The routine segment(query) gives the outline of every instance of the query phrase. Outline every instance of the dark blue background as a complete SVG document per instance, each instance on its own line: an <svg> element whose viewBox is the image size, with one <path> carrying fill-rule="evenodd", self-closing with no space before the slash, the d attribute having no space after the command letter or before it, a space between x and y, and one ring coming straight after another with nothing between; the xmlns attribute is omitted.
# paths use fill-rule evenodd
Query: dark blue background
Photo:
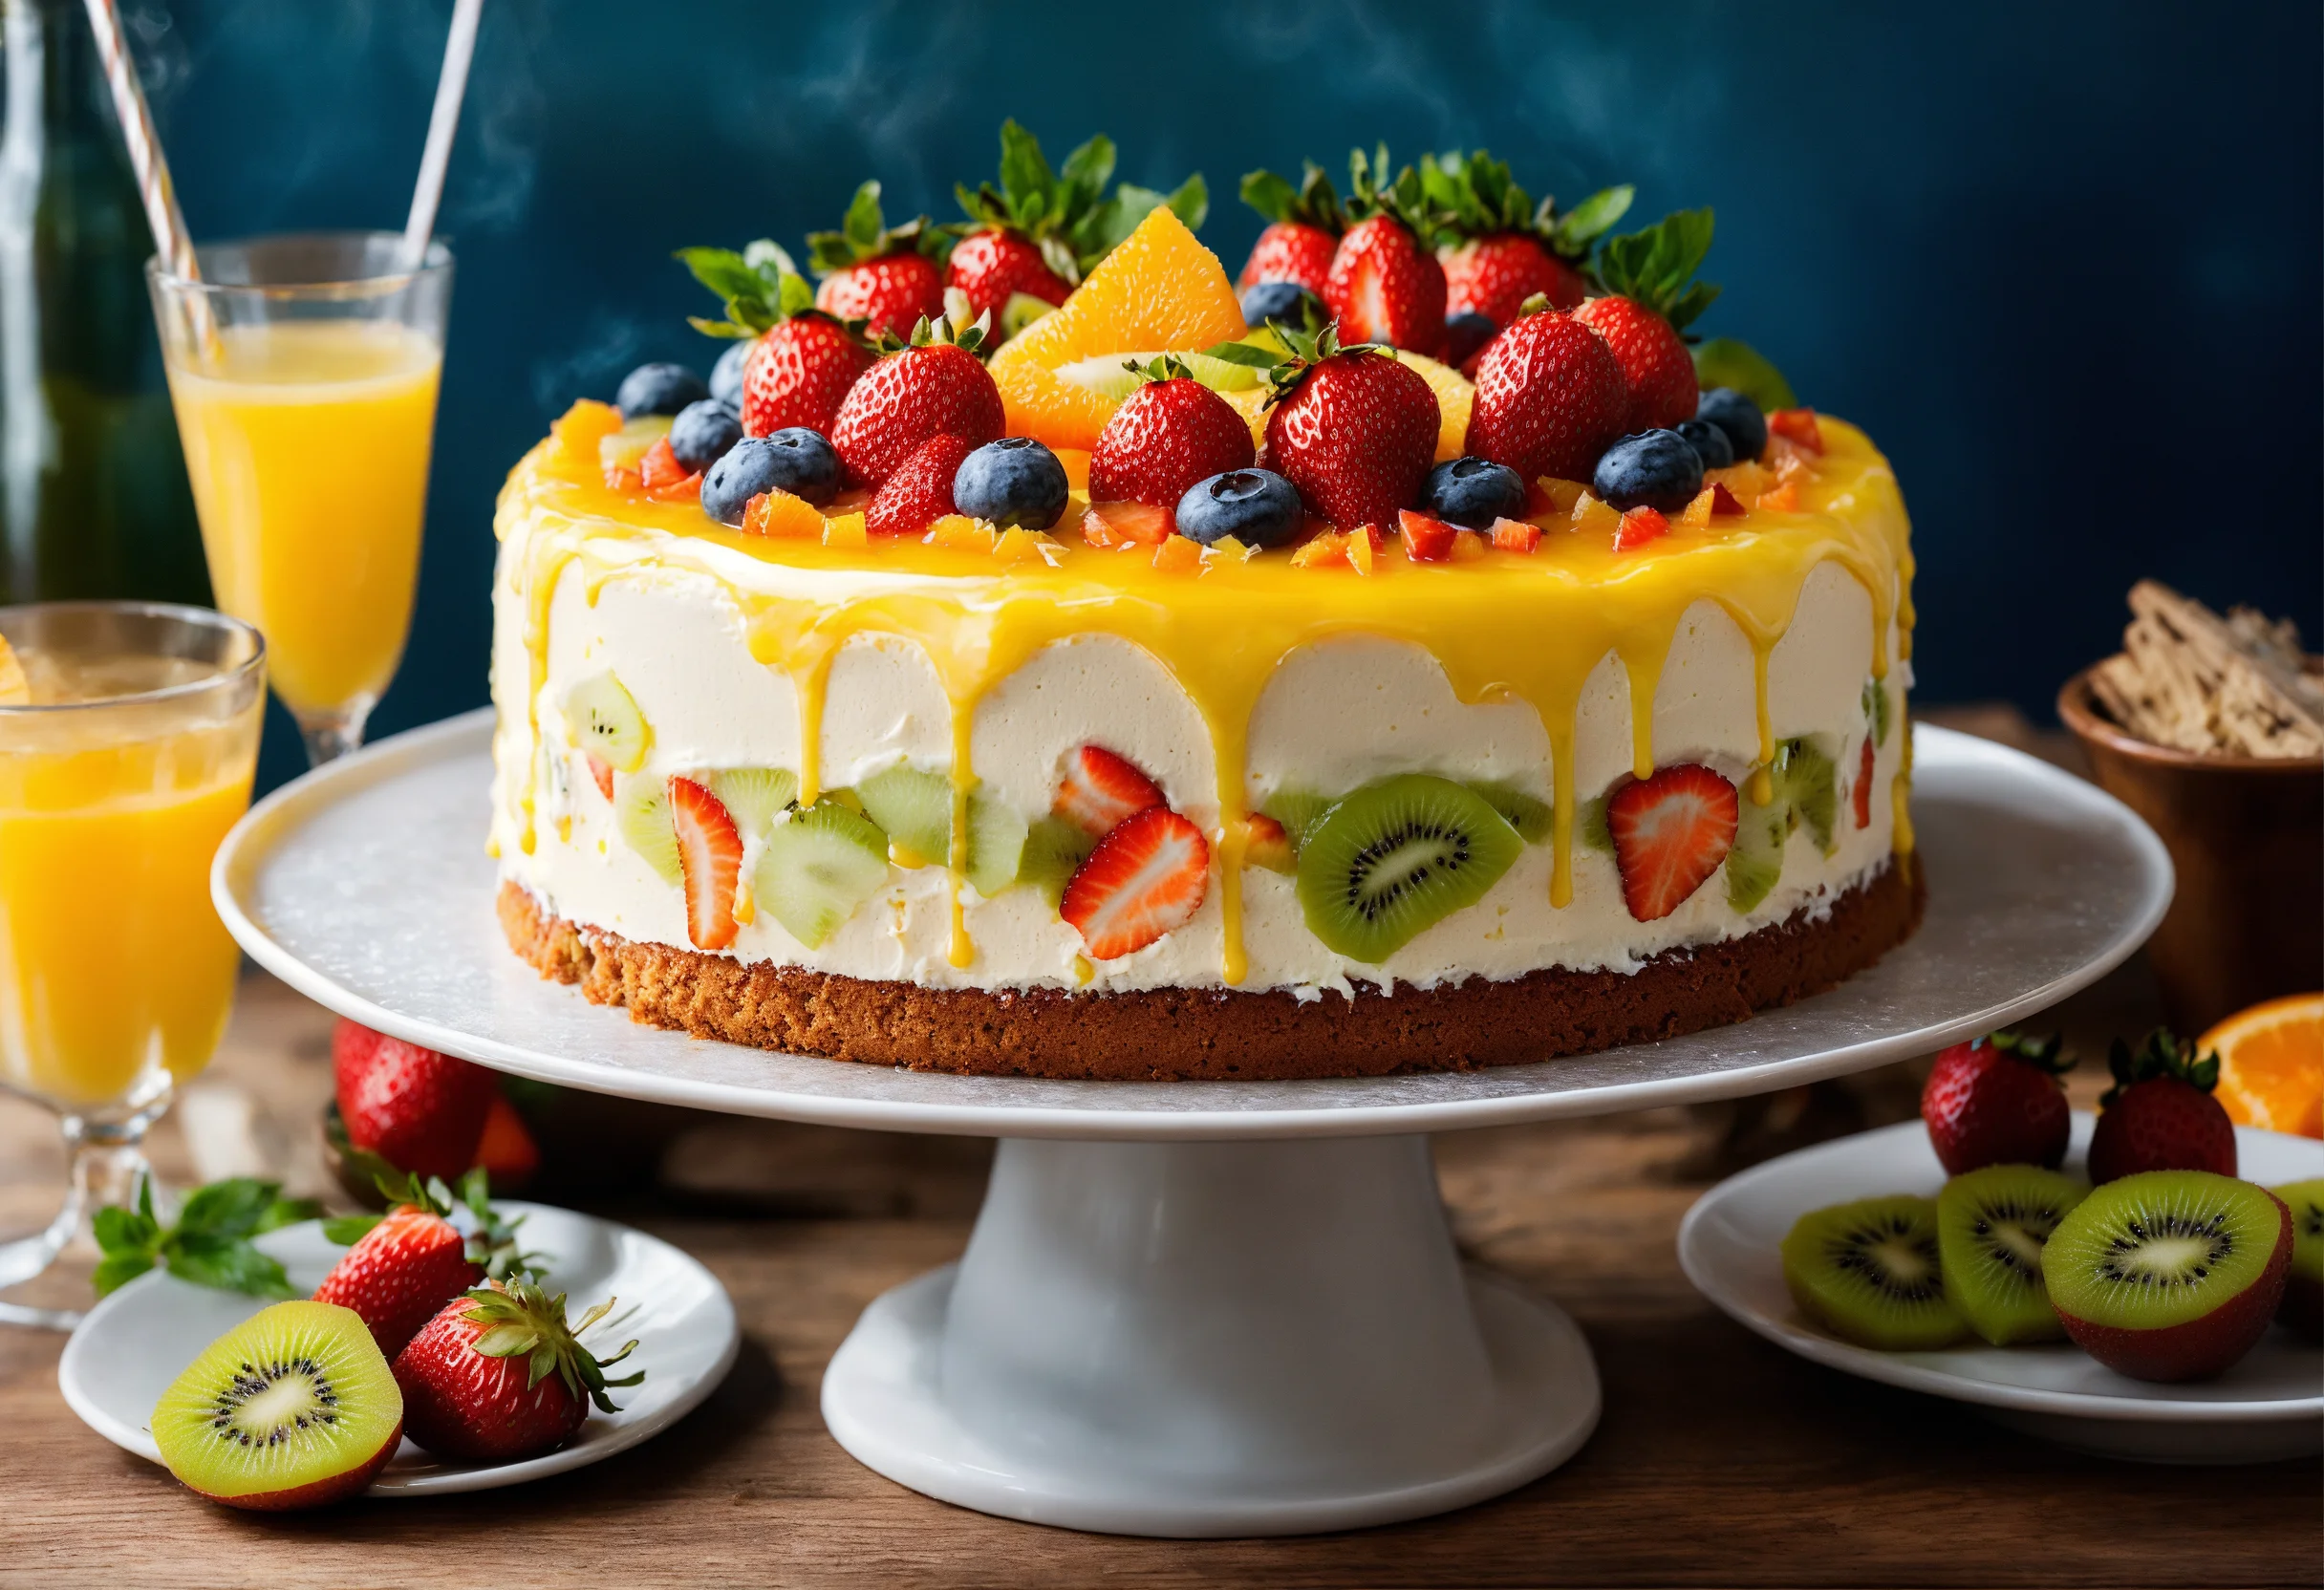
<svg viewBox="0 0 2324 1590"><path fill-rule="evenodd" d="M953 212L951 183L988 173L1003 116L1024 120L1056 158L1095 129L1116 138L1124 176L1161 187L1198 168L1214 192L1205 238L1235 269L1259 225L1232 196L1240 172L1315 158L1341 173L1350 144L1387 139L1396 156L1483 143L1513 162L1526 186L1573 199L1612 181L1635 181L1642 213L1711 203L1719 228L1707 275L1728 290L1701 328L1751 339L1783 367L1806 401L1863 423L1896 462L1916 525L1922 700L2011 698L2042 719L2062 677L2114 644L2129 583L2151 573L2216 604L2249 600L2320 629L2319 152L2324 29L2314 3L2202 8L2135 4L1392 6L1354 0L1119 7L759 6L741 0L489 0L442 224L460 257L419 612L403 671L374 722L382 733L484 700L491 499L504 472L574 395L604 396L640 359L715 355L681 317L709 306L668 250L831 226L862 177L884 179L892 216ZM196 236L402 222L449 5L230 0L143 11L140 46ZM296 767L295 744L272 735L269 778Z"/></svg>

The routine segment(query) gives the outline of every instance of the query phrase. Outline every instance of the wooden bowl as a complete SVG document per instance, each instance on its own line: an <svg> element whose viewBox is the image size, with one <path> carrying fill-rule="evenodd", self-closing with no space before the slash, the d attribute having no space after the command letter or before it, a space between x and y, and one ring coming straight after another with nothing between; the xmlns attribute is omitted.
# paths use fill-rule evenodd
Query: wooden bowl
<svg viewBox="0 0 2324 1590"><path fill-rule="evenodd" d="M2324 758L2278 759L2200 754L2156 745L2128 734L2105 715L2091 690L2089 669L2069 679L2057 698L2058 715L2083 744L2098 783L2145 819L2166 845L2178 876L2174 901L2148 946L2167 1017L2178 1032L2192 1038L2221 1019L2265 999L2324 987Z"/></svg>

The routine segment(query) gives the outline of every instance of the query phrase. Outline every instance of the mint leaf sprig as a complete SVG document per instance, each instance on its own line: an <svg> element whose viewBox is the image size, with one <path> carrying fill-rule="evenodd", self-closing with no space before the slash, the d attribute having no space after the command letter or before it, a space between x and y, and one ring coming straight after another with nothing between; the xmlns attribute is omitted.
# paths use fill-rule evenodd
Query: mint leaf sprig
<svg viewBox="0 0 2324 1590"><path fill-rule="evenodd" d="M92 1280L99 1298L158 1266L189 1282L272 1300L297 1297L281 1263L253 1246L253 1236L321 1214L321 1205L313 1199L284 1198L278 1182L247 1177L228 1178L201 1188L187 1198L175 1223L163 1225L155 1214L151 1177L141 1177L136 1206L109 1206L97 1212L92 1222L102 1257Z"/></svg>

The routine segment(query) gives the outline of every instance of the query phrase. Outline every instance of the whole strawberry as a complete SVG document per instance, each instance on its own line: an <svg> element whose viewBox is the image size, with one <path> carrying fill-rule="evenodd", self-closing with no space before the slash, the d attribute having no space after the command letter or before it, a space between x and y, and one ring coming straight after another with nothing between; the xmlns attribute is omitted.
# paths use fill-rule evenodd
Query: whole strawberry
<svg viewBox="0 0 2324 1590"><path fill-rule="evenodd" d="M1087 478L1091 501L1133 501L1173 509L1188 488L1216 474L1251 467L1256 454L1245 418L1217 395L1194 379L1184 362L1165 355L1138 372L1145 381L1109 418L1091 455Z"/></svg>
<svg viewBox="0 0 2324 1590"><path fill-rule="evenodd" d="M1309 510L1345 530L1364 526L1393 527L1399 512L1417 500L1421 483L1433 461L1439 422L1437 400L1426 378L1385 350L1368 344L1344 348L1328 326L1313 337L1284 331L1293 355L1270 374L1275 385L1265 432L1269 467L1289 480Z"/></svg>
<svg viewBox="0 0 2324 1590"><path fill-rule="evenodd" d="M905 335L916 321L943 313L943 283L940 261L950 237L924 215L893 229L885 226L878 182L872 180L859 186L838 230L809 234L809 264L820 278L812 305L840 321L863 321L866 333L873 337Z"/></svg>
<svg viewBox="0 0 2324 1590"><path fill-rule="evenodd" d="M1610 295L1586 301L1574 315L1604 337L1623 369L1630 398L1623 429L1626 433L1672 427L1694 417L1700 397L1692 358L1680 333L1718 296L1717 287L1691 281L1712 240L1711 210L1678 211L1642 231L1607 240L1596 268Z"/></svg>
<svg viewBox="0 0 2324 1590"><path fill-rule="evenodd" d="M951 328L920 322L913 330L911 345L893 348L858 379L846 396L828 439L854 479L875 491L930 438L949 434L962 439L972 449L1000 439L1004 425L1002 403L992 377L975 355L985 333L981 323L946 341Z"/></svg>
<svg viewBox="0 0 2324 1590"><path fill-rule="evenodd" d="M592 1402L602 1412L617 1411L607 1388L636 1385L643 1372L609 1382L602 1371L629 1355L635 1341L600 1361L576 1340L614 1306L611 1299L569 1325L564 1293L549 1298L534 1281L519 1278L471 1290L446 1303L395 1358L392 1370L404 1397L404 1433L437 1457L468 1462L512 1462L562 1447L582 1427Z"/></svg>
<svg viewBox="0 0 2324 1590"><path fill-rule="evenodd" d="M2199 1170L2231 1177L2237 1175L2238 1154L2232 1123L2212 1091L2218 1080L2219 1059L2215 1054L2197 1058L2194 1046L2163 1028L2156 1028L2135 1052L2118 1039L2112 1047L2108 1065L2116 1084L2101 1097L2099 1116L2089 1148L2088 1170L2094 1185L2153 1170Z"/></svg>
<svg viewBox="0 0 2324 1590"><path fill-rule="evenodd" d="M929 439L901 464L875 492L866 511L866 530L872 535L918 535L938 519L956 511L952 485L963 461L975 449L960 437L946 434Z"/></svg>
<svg viewBox="0 0 2324 1590"><path fill-rule="evenodd" d="M693 319L696 328L715 336L754 339L744 359L739 416L746 436L764 436L785 428L805 427L828 435L847 391L876 357L855 329L814 308L815 294L781 247L763 239L741 251L698 247L679 250L678 257L701 283L725 301L726 320Z"/></svg>
<svg viewBox="0 0 2324 1590"><path fill-rule="evenodd" d="M1540 293L1552 309L1570 310L1583 301L1588 288L1582 267L1592 244L1627 210L1633 190L1626 186L1603 190L1562 216L1547 197L1538 204L1511 178L1509 167L1481 149L1464 157L1461 153L1423 157L1423 186L1449 215L1437 235L1437 255L1447 277L1447 313L1480 313L1501 328L1516 321L1525 301Z"/></svg>
<svg viewBox="0 0 2324 1590"><path fill-rule="evenodd" d="M446 1302L485 1278L490 1269L516 1262L512 1226L501 1222L489 1208L484 1176L474 1173L463 1179L466 1201L478 1217L479 1235L470 1238L450 1222L451 1193L442 1182L412 1176L401 1189L382 1181L382 1190L398 1202L382 1216L326 1220L325 1235L353 1243L314 1293L314 1300L349 1307L365 1321L384 1355L392 1360Z"/></svg>
<svg viewBox="0 0 2324 1590"><path fill-rule="evenodd" d="M2056 1034L2042 1040L2005 1031L1948 1047L1938 1055L1922 1093L1921 1109L1935 1152L1949 1175L1995 1164L2032 1164L2055 1168L2062 1162L2070 1135L2071 1113L2058 1077L2075 1064Z"/></svg>
<svg viewBox="0 0 2324 1590"><path fill-rule="evenodd" d="M965 293L970 314L1000 317L1013 295L1024 293L1053 305L1063 305L1074 285L1050 268L1039 244L1012 227L989 226L969 233L956 244L946 264L945 286Z"/></svg>
<svg viewBox="0 0 2324 1590"><path fill-rule="evenodd" d="M1290 281L1322 298L1327 286L1331 265L1347 220L1331 182L1319 165L1307 161L1300 186L1295 190L1287 180L1265 169L1246 174L1239 186L1242 200L1268 220L1237 279L1238 289L1274 281Z"/></svg>
<svg viewBox="0 0 2324 1590"><path fill-rule="evenodd" d="M1601 453L1623 433L1629 397L1619 361L1600 335L1572 316L1542 309L1520 317L1486 347L1479 360L1465 452L1515 469L1528 483L1545 477L1588 482Z"/></svg>
<svg viewBox="0 0 2324 1590"><path fill-rule="evenodd" d="M334 1030L333 1050L336 1100L350 1145L420 1176L457 1177L471 1167L498 1085L495 1073L462 1060L420 1047L342 1020Z"/></svg>
<svg viewBox="0 0 2324 1590"><path fill-rule="evenodd" d="M1341 239L1324 286L1323 298L1348 342L1386 344L1431 355L1440 352L1445 342L1446 275L1425 239L1432 233L1439 218L1427 200L1420 176L1409 165L1390 183L1385 144L1370 162L1360 149L1351 155L1352 194L1346 207L1354 223Z"/></svg>

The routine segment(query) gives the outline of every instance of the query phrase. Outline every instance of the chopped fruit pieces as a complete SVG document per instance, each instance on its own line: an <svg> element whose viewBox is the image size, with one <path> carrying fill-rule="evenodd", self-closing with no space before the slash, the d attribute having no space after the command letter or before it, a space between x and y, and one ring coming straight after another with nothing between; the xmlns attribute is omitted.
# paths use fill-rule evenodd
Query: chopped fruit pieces
<svg viewBox="0 0 2324 1590"><path fill-rule="evenodd" d="M625 422L620 411L613 405L581 398L552 424L551 432L572 464L585 469L597 464L602 441L621 430Z"/></svg>
<svg viewBox="0 0 2324 1590"><path fill-rule="evenodd" d="M1199 571L1202 565L1202 549L1198 544L1183 536L1173 535L1155 549L1151 563L1158 572L1176 574L1190 574Z"/></svg>
<svg viewBox="0 0 2324 1590"><path fill-rule="evenodd" d="M1776 411L1765 417L1767 428L1773 435L1784 438L1817 455L1824 452L1824 443L1816 413L1813 409L1803 407Z"/></svg>
<svg viewBox="0 0 2324 1590"><path fill-rule="evenodd" d="M1851 793L1852 812L1856 828L1862 829L1870 826L1870 805L1875 773L1875 750L1872 738L1868 733L1861 744L1859 771Z"/></svg>
<svg viewBox="0 0 2324 1590"><path fill-rule="evenodd" d="M1487 549L1485 537L1477 532L1464 531L1455 536L1452 546L1452 558L1454 562L1474 561L1483 557Z"/></svg>
<svg viewBox="0 0 2324 1590"><path fill-rule="evenodd" d="M1263 813L1252 813L1246 818L1247 835L1244 856L1245 864L1283 874L1294 874L1296 870L1296 854L1288 833L1281 823Z"/></svg>
<svg viewBox="0 0 2324 1590"><path fill-rule="evenodd" d="M2038 1038L2005 1031L1947 1047L1937 1056L1924 1087L1920 1107L1935 1153L1949 1175L2000 1164L2027 1164L2056 1168L2062 1161L2070 1136L2070 1111L2059 1077L2076 1064L2057 1035Z"/></svg>
<svg viewBox="0 0 2324 1590"><path fill-rule="evenodd" d="M1637 921L1658 920L1676 911L1722 866L1738 831L1739 805L1736 788L1713 769L1698 764L1684 763L1659 769L1652 777L1625 784L1608 800L1607 820L1627 909Z"/></svg>
<svg viewBox="0 0 2324 1590"><path fill-rule="evenodd" d="M1087 956L1096 960L1113 960L1150 945L1194 917L1208 889L1209 846L1200 830L1190 821L1164 806L1151 806L1109 831L1066 886L1059 914L1082 935Z"/></svg>
<svg viewBox="0 0 2324 1590"><path fill-rule="evenodd" d="M1679 524L1688 529L1698 530L1708 527L1715 508L1716 487L1705 487L1688 505L1679 517Z"/></svg>
<svg viewBox="0 0 2324 1590"><path fill-rule="evenodd" d="M1173 513L1169 507L1131 502L1092 503L1083 518L1084 538L1090 546L1105 548L1133 545L1158 547L1173 534Z"/></svg>
<svg viewBox="0 0 2324 1590"><path fill-rule="evenodd" d="M673 486L691 474L677 459L666 432L654 441L641 456L637 465L643 489L655 492Z"/></svg>
<svg viewBox="0 0 2324 1590"><path fill-rule="evenodd" d="M929 524L923 541L925 545L988 554L997 550L999 537L993 526L957 513L948 513Z"/></svg>
<svg viewBox="0 0 2324 1590"><path fill-rule="evenodd" d="M1002 531L993 546L993 556L1002 563L1051 562L1053 552L1060 545L1043 532L1017 526Z"/></svg>
<svg viewBox="0 0 2324 1590"><path fill-rule="evenodd" d="M824 523L823 543L829 548L861 548L868 547L869 539L865 512L857 511L835 515Z"/></svg>
<svg viewBox="0 0 2324 1590"><path fill-rule="evenodd" d="M1498 549L1530 554L1538 548L1542 533L1539 526L1530 523L1501 518L1494 523L1490 531L1491 544Z"/></svg>
<svg viewBox="0 0 2324 1590"><path fill-rule="evenodd" d="M1336 567L1346 563L1347 535L1340 531L1327 530L1318 534L1294 550L1290 561L1294 568Z"/></svg>
<svg viewBox="0 0 2324 1590"><path fill-rule="evenodd" d="M2324 994L2311 993L2272 999L2242 1011L2204 1033L2196 1048L2219 1055L2220 1072L2216 1094L2231 1120L2243 1125L2313 1137L2324 1137Z"/></svg>
<svg viewBox="0 0 2324 1590"><path fill-rule="evenodd" d="M1624 513L1613 538L1613 549L1621 553L1634 550L1667 535L1669 530L1669 523L1662 513L1651 507L1640 506Z"/></svg>
<svg viewBox="0 0 2324 1590"><path fill-rule="evenodd" d="M1759 494L1756 500L1756 508L1765 511L1787 512L1798 511L1799 495L1796 482L1787 482Z"/></svg>
<svg viewBox="0 0 2324 1590"><path fill-rule="evenodd" d="M1373 572L1382 543L1380 529L1375 526L1366 524L1348 533L1345 550L1347 563L1360 574L1367 576Z"/></svg>
<svg viewBox="0 0 2324 1590"><path fill-rule="evenodd" d="M667 781L667 796L682 870L689 939L699 950L721 950L732 943L739 929L733 912L743 845L724 806L705 787L685 777L674 776Z"/></svg>
<svg viewBox="0 0 2324 1590"><path fill-rule="evenodd" d="M960 466L977 444L964 438L948 433L930 437L902 461L876 490L866 515L867 531L872 536L918 534L954 511L953 482Z"/></svg>
<svg viewBox="0 0 2324 1590"><path fill-rule="evenodd" d="M1407 557L1413 562L1448 561L1452 557L1459 531L1452 525L1406 509L1399 512L1400 532Z"/></svg>
<svg viewBox="0 0 2324 1590"><path fill-rule="evenodd" d="M1724 482L1713 482L1709 488L1711 503L1711 517L1731 517L1743 515L1747 510L1741 502Z"/></svg>
<svg viewBox="0 0 2324 1590"><path fill-rule="evenodd" d="M1585 491L1577 499L1570 516L1571 527L1579 533L1612 535L1619 526L1622 517L1620 512Z"/></svg>
<svg viewBox="0 0 2324 1590"><path fill-rule="evenodd" d="M1550 476L1537 477L1528 487L1527 513L1534 515L1569 515L1589 488L1582 483Z"/></svg>
<svg viewBox="0 0 2324 1590"><path fill-rule="evenodd" d="M1160 788L1129 760L1100 746L1087 743L1066 754L1060 789L1052 806L1053 814L1072 823L1092 836L1101 836L1140 811L1167 804Z"/></svg>
<svg viewBox="0 0 2324 1590"><path fill-rule="evenodd" d="M613 769L600 757L592 753L585 753L585 761L593 783L603 797L610 802L613 798Z"/></svg>
<svg viewBox="0 0 2324 1590"><path fill-rule="evenodd" d="M774 490L760 493L751 498L744 511L741 527L743 533L776 537L819 538L825 533L826 522L822 513L810 504L787 491Z"/></svg>

